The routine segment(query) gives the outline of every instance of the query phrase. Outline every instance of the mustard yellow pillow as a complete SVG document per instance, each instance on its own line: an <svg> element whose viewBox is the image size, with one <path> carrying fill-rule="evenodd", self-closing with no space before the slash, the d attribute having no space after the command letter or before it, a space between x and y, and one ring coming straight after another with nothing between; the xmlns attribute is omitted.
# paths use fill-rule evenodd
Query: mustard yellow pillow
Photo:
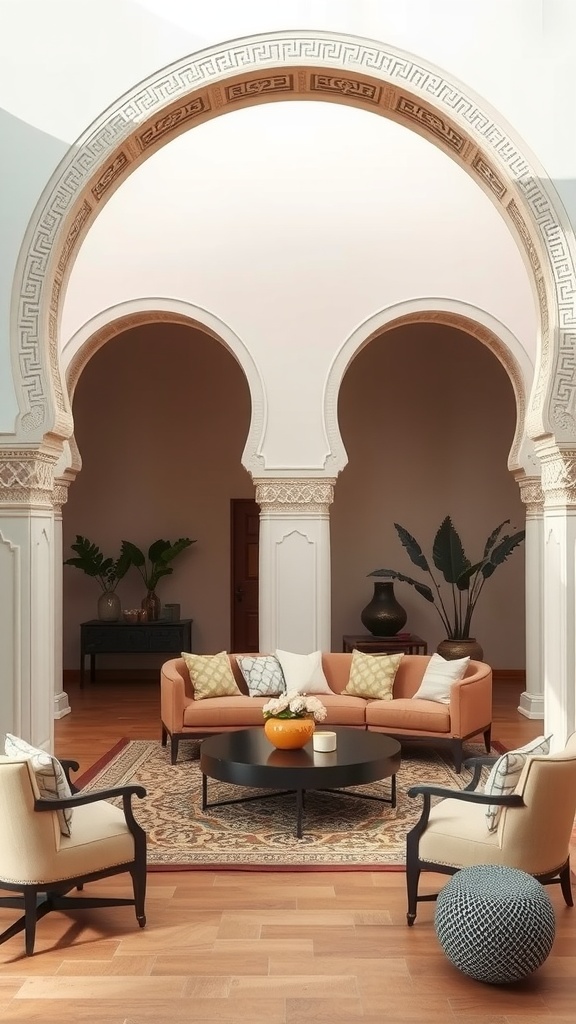
<svg viewBox="0 0 576 1024"><path fill-rule="evenodd" d="M403 654L383 655L370 655L354 649L352 653L351 667L349 680L343 692L347 694L372 699L391 700L393 688L394 679Z"/></svg>
<svg viewBox="0 0 576 1024"><path fill-rule="evenodd" d="M194 700L226 696L236 696L241 694L233 674L227 652L223 651L215 655L198 655L182 652L182 656L187 666L194 690Z"/></svg>

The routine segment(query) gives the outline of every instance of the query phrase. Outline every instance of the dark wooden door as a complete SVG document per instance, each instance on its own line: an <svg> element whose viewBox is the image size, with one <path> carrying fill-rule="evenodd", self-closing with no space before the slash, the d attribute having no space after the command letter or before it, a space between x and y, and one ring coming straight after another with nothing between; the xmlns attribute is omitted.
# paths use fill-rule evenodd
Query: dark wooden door
<svg viewBox="0 0 576 1024"><path fill-rule="evenodd" d="M259 506L253 499L231 499L232 567L231 577L232 583L231 606L231 651L236 652L257 652L259 648L258 595L259 560Z"/></svg>

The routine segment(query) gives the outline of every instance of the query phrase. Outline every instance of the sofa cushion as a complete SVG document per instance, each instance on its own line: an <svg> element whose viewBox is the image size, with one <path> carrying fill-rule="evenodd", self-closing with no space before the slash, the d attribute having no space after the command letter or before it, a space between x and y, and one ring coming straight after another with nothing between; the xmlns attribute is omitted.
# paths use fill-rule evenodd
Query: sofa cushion
<svg viewBox="0 0 576 1024"><path fill-rule="evenodd" d="M529 756L539 754L549 755L551 736L545 737L541 735L524 746L503 754L493 765L485 786L485 794L502 796L513 794L520 777L523 768ZM486 812L486 819L489 832L496 832L503 806L489 805Z"/></svg>
<svg viewBox="0 0 576 1024"><path fill-rule="evenodd" d="M355 649L352 653L352 657L349 680L343 692L354 696L387 701L392 700L392 695L394 679L403 654L381 655L374 655L366 654Z"/></svg>
<svg viewBox="0 0 576 1024"><path fill-rule="evenodd" d="M422 699L436 701L449 704L452 683L461 680L464 676L467 667L470 661L470 657L448 660L435 652L431 657L418 690L414 695L414 699Z"/></svg>
<svg viewBox="0 0 576 1024"><path fill-rule="evenodd" d="M250 697L263 696L276 696L285 692L286 688L281 666L277 658L273 655L256 656L242 655L237 655L236 660L247 684Z"/></svg>
<svg viewBox="0 0 576 1024"><path fill-rule="evenodd" d="M7 732L5 740L5 754L10 757L30 760L32 768L41 798L46 799L63 799L71 797L72 793L63 768L57 759L45 751L31 745L22 739ZM71 827L73 812L73 808L63 808L57 812L61 835L69 837L71 834Z"/></svg>
<svg viewBox="0 0 576 1024"><path fill-rule="evenodd" d="M276 655L281 666L287 692L297 692L311 694L329 694L333 692L329 686L322 668L322 651L317 651L307 655L303 655L276 649Z"/></svg>
<svg viewBox="0 0 576 1024"><path fill-rule="evenodd" d="M188 669L194 690L194 700L201 700L209 698L237 695L241 693L234 678L227 652L223 651L215 655L199 655L182 652L182 656Z"/></svg>
<svg viewBox="0 0 576 1024"><path fill-rule="evenodd" d="M446 734L450 733L450 712L448 706L437 702L418 700L411 698L395 698L391 701L383 701L375 700L367 702L365 715L368 728L376 727L394 732L398 731Z"/></svg>
<svg viewBox="0 0 576 1024"><path fill-rule="evenodd" d="M215 698L206 698L199 701L192 701L188 703L183 712L183 724L185 728L206 729L207 732L217 732L222 729L233 728L251 728L263 725L264 721L262 709L268 698L250 697L244 694L240 694L236 696L223 696Z"/></svg>

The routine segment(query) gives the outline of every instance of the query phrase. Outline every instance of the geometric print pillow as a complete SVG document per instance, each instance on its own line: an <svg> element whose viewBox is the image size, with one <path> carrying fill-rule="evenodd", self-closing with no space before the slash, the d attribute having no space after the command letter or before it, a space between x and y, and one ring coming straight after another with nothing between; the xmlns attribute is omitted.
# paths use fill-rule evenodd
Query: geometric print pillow
<svg viewBox="0 0 576 1024"><path fill-rule="evenodd" d="M370 655L355 649L352 652L351 668L348 682L343 693L371 699L391 700L393 693L393 683L403 654L385 655Z"/></svg>
<svg viewBox="0 0 576 1024"><path fill-rule="evenodd" d="M62 799L71 797L72 793L61 764L57 759L45 751L34 747L22 739L7 732L5 743L5 754L10 757L30 760L41 798L50 799ZM71 836L72 808L64 808L57 811L61 834L65 836Z"/></svg>
<svg viewBox="0 0 576 1024"><path fill-rule="evenodd" d="M494 763L485 786L484 794L497 796L510 795L514 793L523 768L530 755L549 754L551 736L545 737L541 735L524 746L504 754ZM496 831L502 810L502 805L489 805L486 812L488 831L492 832Z"/></svg>
<svg viewBox="0 0 576 1024"><path fill-rule="evenodd" d="M251 697L260 697L277 696L285 692L285 685L283 673L278 659L273 655L255 657L249 656L240 656L236 659L247 685Z"/></svg>
<svg viewBox="0 0 576 1024"><path fill-rule="evenodd" d="M194 691L194 700L226 696L237 696L242 694L234 678L227 652L223 651L215 655L198 655L182 652L182 656L187 666Z"/></svg>

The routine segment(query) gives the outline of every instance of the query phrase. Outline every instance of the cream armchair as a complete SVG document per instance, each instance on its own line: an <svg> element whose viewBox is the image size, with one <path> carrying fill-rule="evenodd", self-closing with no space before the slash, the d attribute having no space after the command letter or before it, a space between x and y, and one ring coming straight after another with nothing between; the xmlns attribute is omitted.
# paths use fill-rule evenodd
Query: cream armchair
<svg viewBox="0 0 576 1024"><path fill-rule="evenodd" d="M464 763L474 769L474 775L467 789L456 791L430 785L412 787L408 792L410 797L423 796L423 807L420 820L408 834L406 842L407 924L413 926L418 902L435 900L438 894L418 895L419 874L424 870L452 874L462 868L478 865L502 865L520 869L545 883L559 882L567 906L573 906L569 856L570 842L576 811L576 733L571 736L562 752L550 755L533 755L528 757L512 795L496 796L476 791L483 765L495 763L495 758L473 758ZM488 830L486 814L488 805L501 807L498 823L493 833ZM433 806L432 797L444 798Z"/></svg>
<svg viewBox="0 0 576 1024"><path fill-rule="evenodd" d="M0 944L24 929L26 955L34 952L36 921L52 910L86 909L107 906L134 905L139 927L145 926L146 854L146 834L133 818L131 796L146 796L144 787L132 785L84 794L71 785L73 796L63 799L41 799L30 760L0 756L0 889L16 892L21 895L0 897L0 906L24 909L24 916L0 933ZM85 883L122 872L129 872L132 878L134 899L78 897L69 897L65 894L74 888L81 890ZM61 834L58 813L65 807L74 808L70 837ZM76 761L61 762L69 781L69 771L79 769ZM107 800L122 796L123 808L116 807Z"/></svg>

